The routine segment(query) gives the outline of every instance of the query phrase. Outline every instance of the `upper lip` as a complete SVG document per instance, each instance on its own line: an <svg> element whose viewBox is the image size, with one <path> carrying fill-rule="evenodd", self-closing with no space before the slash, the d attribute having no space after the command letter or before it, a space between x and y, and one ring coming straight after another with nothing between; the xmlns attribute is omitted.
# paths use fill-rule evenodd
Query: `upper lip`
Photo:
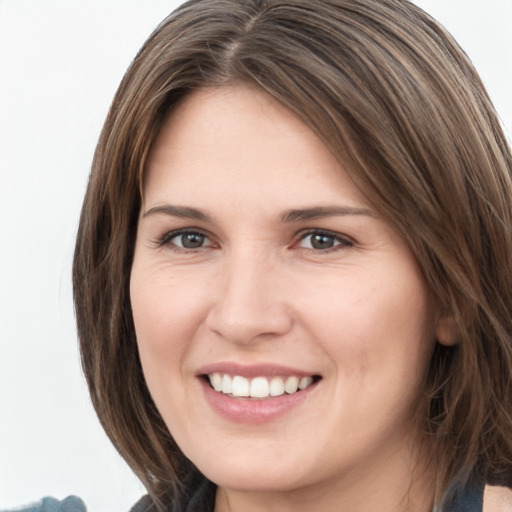
<svg viewBox="0 0 512 512"><path fill-rule="evenodd" d="M272 377L277 376L285 377L290 376L304 377L309 376L320 375L317 373L290 367L289 366L270 363L247 364L243 364L232 362L218 362L216 363L208 364L200 368L197 372L197 376L212 374L217 373L242 376L248 378L254 378L260 376Z"/></svg>

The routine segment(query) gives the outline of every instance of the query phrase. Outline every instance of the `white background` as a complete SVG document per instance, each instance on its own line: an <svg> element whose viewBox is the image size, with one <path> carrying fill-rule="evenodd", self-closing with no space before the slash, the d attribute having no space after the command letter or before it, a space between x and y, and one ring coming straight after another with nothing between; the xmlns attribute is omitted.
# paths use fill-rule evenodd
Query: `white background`
<svg viewBox="0 0 512 512"><path fill-rule="evenodd" d="M0 509L11 508L50 495L61 499L70 494L81 495L91 512L125 512L145 492L104 436L90 405L79 364L70 285L71 260L80 207L95 144L113 94L129 62L150 32L180 2L159 0L144 1L0 0L0 493ZM454 34L480 71L511 138L512 121L512 0L417 0L418 4L435 16Z"/></svg>

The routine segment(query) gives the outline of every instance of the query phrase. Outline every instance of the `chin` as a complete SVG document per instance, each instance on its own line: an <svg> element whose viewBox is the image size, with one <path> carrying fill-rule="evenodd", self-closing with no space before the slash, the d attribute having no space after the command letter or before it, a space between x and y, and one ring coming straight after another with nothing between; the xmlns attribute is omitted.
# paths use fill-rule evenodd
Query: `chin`
<svg viewBox="0 0 512 512"><path fill-rule="evenodd" d="M293 474L289 471L269 471L268 468L263 469L254 467L245 466L242 471L239 467L236 471L230 468L214 468L210 471L202 472L206 477L220 487L233 491L240 492L270 493L277 492L288 492L302 487L306 484L299 475Z"/></svg>

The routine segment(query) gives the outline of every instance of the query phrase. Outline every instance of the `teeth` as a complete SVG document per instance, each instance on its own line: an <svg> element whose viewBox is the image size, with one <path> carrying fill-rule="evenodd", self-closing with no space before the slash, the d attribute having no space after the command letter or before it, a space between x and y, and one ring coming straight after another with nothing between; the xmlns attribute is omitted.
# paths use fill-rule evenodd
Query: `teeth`
<svg viewBox="0 0 512 512"><path fill-rule="evenodd" d="M313 382L313 378L309 376L308 376L300 379L298 387L301 391L302 390L310 386Z"/></svg>
<svg viewBox="0 0 512 512"><path fill-rule="evenodd" d="M313 382L313 378L310 376L300 378L296 376L292 376L285 378L276 376L269 379L263 376L250 379L240 376L231 376L227 374L215 373L208 375L211 385L215 391L236 397L264 398L281 396L285 394L292 394L300 390L307 389Z"/></svg>
<svg viewBox="0 0 512 512"><path fill-rule="evenodd" d="M223 379L222 375L218 373L215 373L210 376L210 381L212 386L215 390L216 391L222 391L222 383Z"/></svg>
<svg viewBox="0 0 512 512"><path fill-rule="evenodd" d="M269 396L269 387L270 389L269 383L267 379L263 377L258 377L251 380L250 386L250 397L263 398Z"/></svg>
<svg viewBox="0 0 512 512"><path fill-rule="evenodd" d="M232 392L232 380L230 376L225 374L222 378L222 390L221 388L222 393L227 394L233 393Z"/></svg>
<svg viewBox="0 0 512 512"><path fill-rule="evenodd" d="M273 377L270 382L270 396L278 396L283 395L285 391L283 379L279 377Z"/></svg>
<svg viewBox="0 0 512 512"><path fill-rule="evenodd" d="M284 389L288 394L292 394L296 392L298 388L299 380L299 378L294 376L290 376L292 377L288 377L284 385Z"/></svg>
<svg viewBox="0 0 512 512"><path fill-rule="evenodd" d="M243 377L239 376L234 376L232 380L232 393L234 396L245 397L249 397L250 385L249 380Z"/></svg>

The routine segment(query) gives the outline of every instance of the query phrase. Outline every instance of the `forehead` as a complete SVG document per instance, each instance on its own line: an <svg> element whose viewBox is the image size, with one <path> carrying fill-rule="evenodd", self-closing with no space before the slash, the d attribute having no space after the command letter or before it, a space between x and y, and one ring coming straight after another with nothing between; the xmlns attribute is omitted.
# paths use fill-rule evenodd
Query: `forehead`
<svg viewBox="0 0 512 512"><path fill-rule="evenodd" d="M255 87L237 85L228 87L202 89L191 94L173 111L164 124L151 150L146 168L144 191L145 201L177 200L184 195L190 199L201 197L209 190L210 196L235 191L241 201L261 201L263 193L266 202L271 203L273 197L287 190L286 196L305 199L308 194L327 203L338 200L343 190L348 202L364 202L363 196L348 177L342 166L313 131L296 115L269 95Z"/></svg>

